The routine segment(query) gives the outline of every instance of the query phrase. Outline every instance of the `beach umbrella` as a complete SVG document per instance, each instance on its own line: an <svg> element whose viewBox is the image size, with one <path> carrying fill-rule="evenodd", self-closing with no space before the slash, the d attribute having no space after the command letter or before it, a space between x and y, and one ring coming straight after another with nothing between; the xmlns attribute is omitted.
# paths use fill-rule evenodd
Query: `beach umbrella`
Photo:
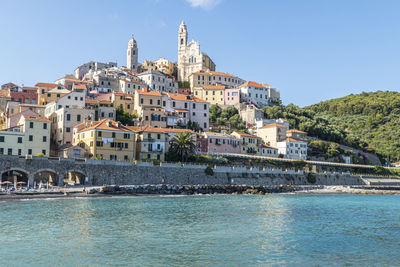
<svg viewBox="0 0 400 267"><path fill-rule="evenodd" d="M26 184L26 182L21 181L16 183L19 185Z"/></svg>
<svg viewBox="0 0 400 267"><path fill-rule="evenodd" d="M9 181L6 181L2 182L2 184L11 184L13 183Z"/></svg>

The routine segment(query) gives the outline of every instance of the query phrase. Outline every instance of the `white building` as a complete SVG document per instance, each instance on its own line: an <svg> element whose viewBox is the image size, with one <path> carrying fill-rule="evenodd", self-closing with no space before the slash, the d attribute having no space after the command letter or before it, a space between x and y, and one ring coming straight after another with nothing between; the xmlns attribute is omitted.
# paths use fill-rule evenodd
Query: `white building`
<svg viewBox="0 0 400 267"><path fill-rule="evenodd" d="M204 53L200 51L200 45L198 42L192 41L188 44L188 34L186 26L183 20L179 27L178 38L178 81L187 81L190 74L194 72L212 70L210 71L215 71L215 65L211 58Z"/></svg>
<svg viewBox="0 0 400 267"><path fill-rule="evenodd" d="M152 70L148 70L137 75L142 81L144 83L147 85L149 90L155 90L161 92L178 93L178 85L174 80L172 77L169 77L158 71Z"/></svg>
<svg viewBox="0 0 400 267"><path fill-rule="evenodd" d="M287 138L279 142L277 142L278 153L284 155L285 158L299 160L306 160L307 158L307 143L304 141L298 139L292 138Z"/></svg>
<svg viewBox="0 0 400 267"><path fill-rule="evenodd" d="M138 70L138 49L136 40L132 37L129 41L128 43L127 54L127 67L130 71L134 72L137 72Z"/></svg>
<svg viewBox="0 0 400 267"><path fill-rule="evenodd" d="M74 72L74 75L76 79L82 80L85 74L92 70L94 71L104 69L106 68L117 67L117 63L115 62L110 62L104 63L92 61L87 63L86 63L76 68Z"/></svg>
<svg viewBox="0 0 400 267"><path fill-rule="evenodd" d="M240 88L241 96L242 101L247 102L247 103L256 105L259 108L269 105L271 101L269 97L269 95L268 88L258 83L249 81L239 86L238 88Z"/></svg>
<svg viewBox="0 0 400 267"><path fill-rule="evenodd" d="M130 79L120 79L119 84L119 91L124 93L131 94L135 94L136 89L137 90L140 90L145 87L146 87L144 83Z"/></svg>

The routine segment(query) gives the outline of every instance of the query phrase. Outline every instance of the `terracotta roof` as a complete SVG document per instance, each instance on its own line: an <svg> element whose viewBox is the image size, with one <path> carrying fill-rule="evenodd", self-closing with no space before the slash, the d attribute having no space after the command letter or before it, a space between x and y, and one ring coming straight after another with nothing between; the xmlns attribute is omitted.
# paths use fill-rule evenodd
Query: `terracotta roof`
<svg viewBox="0 0 400 267"><path fill-rule="evenodd" d="M287 133L292 132L297 133L306 134L306 132L295 129L291 129L287 131Z"/></svg>
<svg viewBox="0 0 400 267"><path fill-rule="evenodd" d="M187 110L179 109L175 109L175 111L180 112L188 113L187 112L189 111Z"/></svg>
<svg viewBox="0 0 400 267"><path fill-rule="evenodd" d="M210 74L214 75L225 76L229 77L236 78L236 77L226 72L227 73L218 72L214 71L210 71Z"/></svg>
<svg viewBox="0 0 400 267"><path fill-rule="evenodd" d="M273 124L269 124L262 127L260 127L260 129L273 127L277 127L286 128L285 126L280 124L274 123Z"/></svg>
<svg viewBox="0 0 400 267"><path fill-rule="evenodd" d="M237 131L233 132L233 133L237 133L238 135L248 137L261 139L262 138L254 135L253 135L241 132L235 132Z"/></svg>
<svg viewBox="0 0 400 267"><path fill-rule="evenodd" d="M71 91L67 89L61 89L55 88L50 90L46 93L57 93L66 94L71 93Z"/></svg>
<svg viewBox="0 0 400 267"><path fill-rule="evenodd" d="M210 73L206 72L195 72L191 74L195 74L208 75L212 75Z"/></svg>
<svg viewBox="0 0 400 267"><path fill-rule="evenodd" d="M24 115L22 116L26 119L24 120L39 121L46 122L50 122L50 120L44 117L38 116Z"/></svg>
<svg viewBox="0 0 400 267"><path fill-rule="evenodd" d="M136 91L139 95L143 95L156 96L162 96L162 94L160 92L156 91L142 91L138 90Z"/></svg>
<svg viewBox="0 0 400 267"><path fill-rule="evenodd" d="M172 100L183 101L190 101L192 100L190 96L186 94L180 94L166 93L166 95L168 95Z"/></svg>
<svg viewBox="0 0 400 267"><path fill-rule="evenodd" d="M231 135L221 133L213 132L206 132L204 133L208 136L214 136L222 138L235 138L236 140L236 137Z"/></svg>
<svg viewBox="0 0 400 267"><path fill-rule="evenodd" d="M102 93L98 95L97 100L102 101L106 100L109 101L110 101L112 94L113 93Z"/></svg>
<svg viewBox="0 0 400 267"><path fill-rule="evenodd" d="M79 89L87 89L86 85L82 84L74 84L74 88Z"/></svg>
<svg viewBox="0 0 400 267"><path fill-rule="evenodd" d="M196 102L208 103L208 102L204 100L197 97L192 97L192 99L195 103Z"/></svg>
<svg viewBox="0 0 400 267"><path fill-rule="evenodd" d="M249 81L237 87L239 88L247 86L249 86L261 88L266 88L266 87L256 82Z"/></svg>
<svg viewBox="0 0 400 267"><path fill-rule="evenodd" d="M118 122L114 121L110 119L102 119L104 120L93 122L92 126L91 123L87 122L87 127L78 130L78 132L86 131L95 129L98 130L102 130L119 131L130 132L134 132L133 130L129 129L130 128L126 126L121 124L120 128L119 126L118 128ZM111 126L108 125L109 122L111 122ZM81 127L81 123L79 126Z"/></svg>
<svg viewBox="0 0 400 267"><path fill-rule="evenodd" d="M225 89L225 86L204 86L201 88L208 90L221 90Z"/></svg>
<svg viewBox="0 0 400 267"><path fill-rule="evenodd" d="M275 149L279 149L265 144L262 144L262 147L266 148Z"/></svg>
<svg viewBox="0 0 400 267"><path fill-rule="evenodd" d="M114 92L114 95L123 96L129 97L133 97L133 95L131 94L120 92Z"/></svg>
<svg viewBox="0 0 400 267"><path fill-rule="evenodd" d="M290 137L289 137L285 139L280 142L289 142L287 141L296 142L304 142L306 141L302 141L302 140Z"/></svg>
<svg viewBox="0 0 400 267"><path fill-rule="evenodd" d="M179 133L188 132L192 134L195 134L195 132L189 129L180 129L162 128L158 128L150 126L145 126L141 127L135 126L128 126L128 128L134 131L141 132L147 132L166 133Z"/></svg>
<svg viewBox="0 0 400 267"><path fill-rule="evenodd" d="M53 88L57 86L57 84L53 83L38 83L34 86L39 87L48 87Z"/></svg>
<svg viewBox="0 0 400 267"><path fill-rule="evenodd" d="M100 101L93 99L85 99L85 103L92 104L96 104Z"/></svg>

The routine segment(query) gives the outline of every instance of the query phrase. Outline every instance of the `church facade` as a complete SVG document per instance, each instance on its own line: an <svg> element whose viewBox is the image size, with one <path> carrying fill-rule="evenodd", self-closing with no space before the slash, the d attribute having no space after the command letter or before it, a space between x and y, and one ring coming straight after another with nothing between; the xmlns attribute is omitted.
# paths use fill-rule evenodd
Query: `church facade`
<svg viewBox="0 0 400 267"><path fill-rule="evenodd" d="M200 71L215 71L215 64L209 56L204 53L200 51L200 45L198 42L192 41L188 44L188 35L187 28L183 20L179 27L178 38L178 81L189 81L189 74Z"/></svg>

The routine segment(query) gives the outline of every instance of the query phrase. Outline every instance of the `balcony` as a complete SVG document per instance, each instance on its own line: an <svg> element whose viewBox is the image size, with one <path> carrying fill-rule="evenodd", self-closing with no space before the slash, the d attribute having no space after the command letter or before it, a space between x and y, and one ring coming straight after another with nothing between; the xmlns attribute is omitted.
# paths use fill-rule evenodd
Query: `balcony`
<svg viewBox="0 0 400 267"><path fill-rule="evenodd" d="M146 138L141 141L143 142L155 142L155 139L151 138Z"/></svg>

